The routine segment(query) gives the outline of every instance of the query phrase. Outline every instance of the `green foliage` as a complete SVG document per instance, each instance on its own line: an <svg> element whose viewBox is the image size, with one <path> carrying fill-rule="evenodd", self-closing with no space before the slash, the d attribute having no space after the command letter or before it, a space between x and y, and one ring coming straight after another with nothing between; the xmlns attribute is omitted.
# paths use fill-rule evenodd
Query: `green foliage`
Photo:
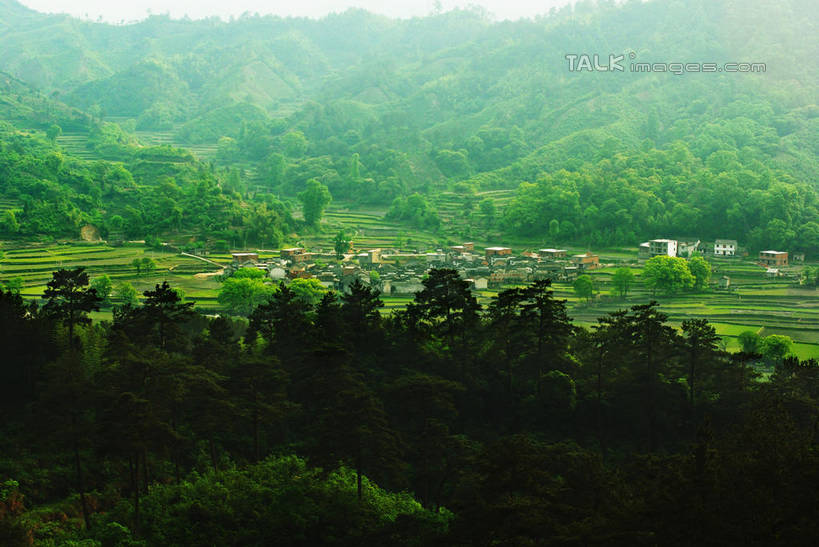
<svg viewBox="0 0 819 547"><path fill-rule="evenodd" d="M22 547L32 544L32 532L26 524L19 517L24 511L23 496L19 491L19 483L11 478L0 483L0 542L11 547Z"/></svg>
<svg viewBox="0 0 819 547"><path fill-rule="evenodd" d="M91 323L87 315L90 311L97 311L102 300L93 287L89 287L89 276L81 266L72 270L62 269L56 271L52 274L52 278L47 284L43 296L46 301L43 307L43 311L50 316L63 323L67 327L69 336L69 344L73 346L75 342L74 335L76 326Z"/></svg>
<svg viewBox="0 0 819 547"><path fill-rule="evenodd" d="M304 134L299 131L290 131L281 138L281 144L285 153L288 157L297 159L302 157L307 152L308 142Z"/></svg>
<svg viewBox="0 0 819 547"><path fill-rule="evenodd" d="M0 130L0 168L5 173L4 183L0 185L0 197L20 204L2 212L0 231L7 236L28 237L43 235L77 237L82 226L89 223L102 228L113 239L146 239L183 230L195 230L217 239L224 239L229 227L238 229L240 236L256 243L270 244L274 235L290 229L292 222L286 207L275 199L248 206L240 203L231 186L241 190L243 182L232 182L232 177L238 176L236 170L215 170L196 161L190 152L166 146L137 146L137 141L115 124L106 123L91 126L88 138L88 152L118 162L81 160L65 154L58 145L34 135L22 135L15 131ZM264 229L260 229L259 217L263 217Z"/></svg>
<svg viewBox="0 0 819 547"><path fill-rule="evenodd" d="M486 225L491 226L494 224L497 212L497 209L494 202L491 198L485 198L479 202L478 206L481 214Z"/></svg>
<svg viewBox="0 0 819 547"><path fill-rule="evenodd" d="M103 274L103 275L96 277L91 280L90 286L95 290L97 294L102 300L102 305L106 305L110 304L110 298L113 288L113 284L110 278L107 274Z"/></svg>
<svg viewBox="0 0 819 547"><path fill-rule="evenodd" d="M228 229L252 224L252 206L234 194L296 196L312 178L325 185L337 200L386 205L418 193L428 198L456 184L480 192L499 189L518 190L513 200L495 199L495 215L486 201L479 215L464 215L465 221L495 227L494 216L514 235L579 239L590 245L630 245L658 233L684 233L694 225L700 238L735 237L751 249L770 247L819 252L815 187L819 166L811 153L818 132L811 100L801 91L816 86L816 74L795 61L805 57L804 44L793 44L775 54L793 86L785 90L756 75L715 74L707 83L701 77L656 81L656 75L634 73L630 88L599 73L587 74L584 87L557 65L532 65L530 52L585 32L620 52L639 40L649 52L670 48L665 32L648 32L680 20L687 21L673 45L680 58L718 58L737 35L762 35L752 48L767 56L777 39L757 17L735 17L738 7L724 1L714 7L697 0L698 9L669 4L657 9L606 5L575 18L568 10L534 21L495 26L471 11L426 19L420 24L369 19L364 14L311 22L240 19L224 25L236 39L229 48L216 47L219 30L200 22L180 22L169 35L162 18L153 18L142 27L89 27L67 18L53 33L61 51L91 64L63 63L48 54L31 63L50 41L37 39L48 23L34 14L24 25L10 14L9 29L32 28L32 33L9 32L3 39L10 53L5 69L43 89L69 90L46 99L12 77L4 77L3 117L15 128L3 138L10 150L27 140L15 126L89 132L87 152L124 163L105 166L116 177L98 176L94 168L64 155L61 168L44 175L30 161L13 167L8 193L37 196L18 219L21 234L74 235L82 222L116 214L126 219L125 236L134 238L193 229L223 240ZM241 180L196 160L190 153L167 146L140 146L123 127L168 128L182 122L174 137L183 142L217 145L217 159L229 163L243 162ZM420 227L435 229L435 215L411 204L394 208L393 217ZM151 190L158 179L169 173L183 191L171 204ZM41 143L24 143L24 155L48 163L59 149L43 137ZM707 9L749 32L712 31ZM61 190L60 200L43 199L42 183ZM171 36L146 49L141 46L148 35ZM98 121L102 115L131 118L120 125ZM290 227L284 217L269 232L283 235ZM94 112L92 117L66 107L58 98ZM378 53L395 60L388 70L375 61ZM788 20L810 36L805 22ZM632 98L643 93L648 101L637 105Z"/></svg>
<svg viewBox="0 0 819 547"><path fill-rule="evenodd" d="M415 294L414 301L407 306L406 313L413 321L422 321L427 328L444 339L454 351L456 342L463 345L466 341L464 337L470 326L474 325L478 317L477 313L480 307L474 295L470 292L468 283L462 279L455 269L432 269L422 283L424 288Z"/></svg>
<svg viewBox="0 0 819 547"><path fill-rule="evenodd" d="M156 262L152 258L148 257L143 257L140 261L140 267L141 271L147 275L151 274L155 270L156 266Z"/></svg>
<svg viewBox="0 0 819 547"><path fill-rule="evenodd" d="M194 144L220 142L219 159L236 159L239 152L239 146L236 139L240 138L243 126L250 122L267 120L268 116L264 109L256 105L248 103L237 103L208 110L199 117L185 123L175 133L182 142ZM221 143L222 139L231 139L232 144L235 148L229 156L222 156Z"/></svg>
<svg viewBox="0 0 819 547"><path fill-rule="evenodd" d="M759 342L759 352L768 362L780 362L789 354L793 344L792 339L787 336L774 334L762 338Z"/></svg>
<svg viewBox="0 0 819 547"><path fill-rule="evenodd" d="M305 279L301 278L297 278L292 280L288 287L295 294L298 299L308 306L315 306L328 291L317 279L313 278Z"/></svg>
<svg viewBox="0 0 819 547"><path fill-rule="evenodd" d="M619 296L622 298L626 297L634 281L634 275L630 268L621 267L616 270L612 277L612 285Z"/></svg>
<svg viewBox="0 0 819 547"><path fill-rule="evenodd" d="M24 286L24 279L20 276L16 276L11 278L4 281L3 283L5 290L11 292L15 294L19 294L22 290Z"/></svg>
<svg viewBox="0 0 819 547"><path fill-rule="evenodd" d="M255 270L262 273L261 277L257 276L235 275L225 280L220 288L217 298L218 302L226 308L231 314L248 316L256 306L268 300L275 291L275 286L264 282L264 273L259 270ZM251 268L245 268L242 270L251 270Z"/></svg>
<svg viewBox="0 0 819 547"><path fill-rule="evenodd" d="M237 161L239 154L239 148L235 139L225 136L223 136L218 139L217 146L217 157L222 161L226 163Z"/></svg>
<svg viewBox="0 0 819 547"><path fill-rule="evenodd" d="M557 239L559 235L560 231L560 222L556 219L552 219L549 224L549 236L553 239Z"/></svg>
<svg viewBox="0 0 819 547"><path fill-rule="evenodd" d="M407 222L414 226L421 228L435 230L439 227L441 222L435 211L430 205L426 198L417 193L405 198L401 197L395 199L392 203L389 210L386 215L387 219Z"/></svg>
<svg viewBox="0 0 819 547"><path fill-rule="evenodd" d="M125 306L135 306L139 304L138 295L136 289L128 281L118 283L114 289L114 297Z"/></svg>
<svg viewBox="0 0 819 547"><path fill-rule="evenodd" d="M299 199L302 203L305 222L310 226L317 227L321 220L325 207L332 201L332 197L327 187L314 179L307 181L306 189L298 195Z"/></svg>
<svg viewBox="0 0 819 547"><path fill-rule="evenodd" d="M544 402L548 412L568 414L575 409L577 402L576 384L572 377L558 370L552 370L544 375L541 384L540 400Z"/></svg>
<svg viewBox="0 0 819 547"><path fill-rule="evenodd" d="M742 331L737 337L742 351L746 353L759 353L762 338L754 331Z"/></svg>
<svg viewBox="0 0 819 547"><path fill-rule="evenodd" d="M580 298L586 299L589 302L593 299L595 287L594 282L591 276L583 274L577 277L572 284L575 294Z"/></svg>
<svg viewBox="0 0 819 547"><path fill-rule="evenodd" d="M441 531L446 527L447 516L426 513L419 504L408 495L389 493L365 479L364 495L361 501L357 500L355 477L348 469L342 468L325 475L320 469L309 468L304 460L295 456L280 456L271 458L242 470L231 470L195 475L177 485L155 485L141 501L145 525L141 530L145 541L150 545L243 544L276 544L292 546L325 545L343 545L369 543L389 533L399 519L415 520L424 529ZM121 508L118 517L127 519L128 515Z"/></svg>
<svg viewBox="0 0 819 547"><path fill-rule="evenodd" d="M346 233L343 229L336 234L333 240L335 254L337 259L340 260L343 258L344 254L348 252L350 248L352 241L350 237Z"/></svg>
<svg viewBox="0 0 819 547"><path fill-rule="evenodd" d="M647 260L642 275L646 284L653 292L660 291L667 295L671 295L675 294L681 290L689 289L695 287L695 278L689 269L688 262L683 258L660 255Z"/></svg>
<svg viewBox="0 0 819 547"><path fill-rule="evenodd" d="M0 544L299 545L816 544L818 363L791 359L788 338L739 336L744 349L759 351L778 368L768 381L757 381L748 355L723 355L712 326L687 319L678 332L654 303L607 314L591 330L572 326L563 303L543 283L501 292L486 312L455 270L431 272L408 308L381 318L379 294L356 284L342 297L326 293L310 282L274 287L255 274L233 276L237 295L219 302L251 320L202 317L167 283L146 292L142 307L126 289L112 323L88 324L97 297L81 273L57 272L40 307L10 292L0 293L0 402L3 417L1 471L30 488L34 511L0 498ZM288 203L302 193L306 224L318 227L329 199L389 208L388 219L422 229L483 229L513 237L553 238L589 247L630 245L662 234L736 238L751 251L764 247L819 253L816 71L813 8L806 0L693 0L686 2L579 2L534 19L496 23L476 8L398 21L355 10L317 20L245 15L229 22L153 16L137 25L109 25L38 14L15 2L0 2L0 189L3 238L71 239L88 223L113 239L222 241L227 246L277 246L295 230ZM723 59L731 51L767 62L767 74L570 74L561 60L580 36L588 51L635 52L638 60ZM667 294L708 287L707 263L665 258L645 264L646 286ZM164 143L168 137L199 145L196 154ZM95 526L82 530L78 515L90 508ZM614 290L627 294L627 276L615 273ZM411 491L419 498L380 490L367 477L395 491ZM141 257L134 265L140 274L153 270ZM135 137L133 128L167 133ZM74 328L67 350L61 333ZM256 293L273 291L253 308Z"/></svg>
<svg viewBox="0 0 819 547"><path fill-rule="evenodd" d="M688 260L688 266L689 270L694 277L694 288L697 290L701 290L707 287L711 276L711 265L702 256L694 256Z"/></svg>
<svg viewBox="0 0 819 547"><path fill-rule="evenodd" d="M20 227L15 214L13 210L7 209L3 214L1 224L3 231L9 234L16 234L20 229Z"/></svg>
<svg viewBox="0 0 819 547"><path fill-rule="evenodd" d="M238 279L264 279L266 276L264 271L258 268L252 267L242 267L233 273L231 277Z"/></svg>
<svg viewBox="0 0 819 547"><path fill-rule="evenodd" d="M447 178L460 179L466 177L470 174L470 166L465 151L455 151L443 149L437 152L435 159L436 165Z"/></svg>
<svg viewBox="0 0 819 547"><path fill-rule="evenodd" d="M203 316L166 283L145 292L144 306L115 308L113 323L75 321L77 342L67 349L59 336L71 306L39 308L8 292L0 293L0 397L8 449L0 462L9 474L33 492L24 507L15 483L0 484L0 536L5 544L26 544L29 532L43 543L139 545L258 544L311 545L476 545L490 536L510 545L535 545L544 537L568 537L581 532L608 544L613 534L631 540L683 545L692 535L688 523L706 519L708 533L726 544L739 535L726 518L743 518L751 502L756 512L742 524L768 543L783 532L797 544L813 529L794 523L774 532L754 522L772 512L810 518L803 501L815 497L813 444L819 365L787 356L783 337L769 336L762 345L776 372L763 382L754 373L750 355L725 355L715 330L706 320L686 319L678 331L654 302L604 315L591 330L575 326L547 280L501 291L485 311L456 270L432 270L408 309L382 317L379 293L362 283L353 283L343 295L327 293L313 306L284 283L245 320ZM85 291L81 272L56 273L52 289ZM262 282L247 271L227 281ZM708 505L705 513L682 502L692 498ZM605 458L605 450L631 454L625 460ZM759 480L769 474L773 490L760 490ZM90 526L77 525L83 511ZM29 439L25 452L12 449ZM65 291L58 303L71 302ZM742 501L731 502L740 488Z"/></svg>
<svg viewBox="0 0 819 547"><path fill-rule="evenodd" d="M51 142L56 142L57 138L62 134L62 129L59 125L53 124L46 131L46 136Z"/></svg>
<svg viewBox="0 0 819 547"><path fill-rule="evenodd" d="M186 83L179 78L172 65L152 58L130 66L108 78L88 83L76 89L67 99L82 107L98 106L103 113L116 113L123 116L140 117L137 128L146 129L167 129L170 123L179 117L185 107L183 102L178 100L186 97L188 91Z"/></svg>
<svg viewBox="0 0 819 547"><path fill-rule="evenodd" d="M265 181L266 184L272 187L279 187L284 181L284 176L286 171L287 165L285 158L282 154L276 153L271 153L261 164L259 168L261 175Z"/></svg>

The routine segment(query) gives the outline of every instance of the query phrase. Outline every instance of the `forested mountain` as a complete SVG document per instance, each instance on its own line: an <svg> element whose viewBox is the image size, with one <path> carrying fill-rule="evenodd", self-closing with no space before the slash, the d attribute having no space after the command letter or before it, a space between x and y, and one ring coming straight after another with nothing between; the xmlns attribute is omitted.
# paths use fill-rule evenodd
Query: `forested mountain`
<svg viewBox="0 0 819 547"><path fill-rule="evenodd" d="M808 0L607 2L582 2L533 20L494 23L478 10L456 11L407 20L394 20L355 10L317 20L249 15L229 22L213 19L194 21L155 16L136 24L110 25L36 13L8 0L0 4L1 68L56 99L91 113L96 118L115 117L125 128L172 131L180 144L219 143L219 163L251 162L258 166L260 191L295 196L311 178L323 182L335 198L385 205L402 196L452 189L465 193L490 189L518 189L518 198L506 209L503 228L519 235L542 236L557 219L560 239L596 245L628 244L659 235L691 235L703 238L736 237L754 247L784 247L819 252L816 200L819 144L818 73L815 63L805 62L819 54L816 18L795 15L812 11ZM763 73L652 73L628 70L630 63L765 63ZM625 72L569 72L568 54L625 55Z"/></svg>
<svg viewBox="0 0 819 547"><path fill-rule="evenodd" d="M205 239L231 239L238 244L278 244L294 227L287 207L270 195L248 204L235 190L241 186L237 172L200 162L188 151L167 146L141 146L117 125L103 122L41 94L8 74L0 73L0 198L4 206L0 221L0 231L6 237L28 238L55 237L77 238L83 226L92 225L101 236L114 238L155 238L158 234L182 232ZM106 159L84 159L67 154L56 141L63 129L88 132L89 154Z"/></svg>

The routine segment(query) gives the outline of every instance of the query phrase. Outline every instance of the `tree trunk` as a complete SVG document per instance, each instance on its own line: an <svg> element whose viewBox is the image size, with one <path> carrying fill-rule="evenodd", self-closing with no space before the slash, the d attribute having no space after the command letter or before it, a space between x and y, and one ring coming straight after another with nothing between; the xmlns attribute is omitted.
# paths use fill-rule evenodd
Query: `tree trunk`
<svg viewBox="0 0 819 547"><path fill-rule="evenodd" d="M138 537L140 526L140 503L139 480L139 455L137 454L129 458L129 462L133 462L133 470L132 474L133 480L132 480L134 500L134 532Z"/></svg>
<svg viewBox="0 0 819 547"><path fill-rule="evenodd" d="M647 350L647 356L649 376L648 379L648 403L649 437L649 453L655 453L657 446L656 417L656 396L655 392L656 384L656 378L654 358L653 345L649 342Z"/></svg>
<svg viewBox="0 0 819 547"><path fill-rule="evenodd" d="M215 471L218 471L218 466L217 462L215 445L212 435L209 438L209 448L212 466Z"/></svg>
<svg viewBox="0 0 819 547"><path fill-rule="evenodd" d="M259 427L258 393L254 392L253 424L253 447L254 461L258 462L260 458L260 450Z"/></svg>
<svg viewBox="0 0 819 547"><path fill-rule="evenodd" d="M179 463L179 444L178 437L175 438L171 448L171 456L173 460L174 466L175 481L177 485L181 483L181 477ZM176 426L176 406L174 405L172 412L171 421L170 423L172 431L175 435L177 431Z"/></svg>
<svg viewBox="0 0 819 547"><path fill-rule="evenodd" d="M147 459L147 448L143 448L142 454L142 458L143 466L142 464L143 474L143 490L147 495L149 483L149 471Z"/></svg>
<svg viewBox="0 0 819 547"><path fill-rule="evenodd" d="M605 351L601 345L596 374L596 414L595 418L598 441L601 447L601 452L605 458L605 442L603 438L602 417L602 380L603 362Z"/></svg>
<svg viewBox="0 0 819 547"><path fill-rule="evenodd" d="M68 325L69 337L69 347L72 351L75 347L74 334L74 323L73 310L69 312L68 322L67 320Z"/></svg>
<svg viewBox="0 0 819 547"><path fill-rule="evenodd" d="M695 375L696 371L696 353L694 348L692 348L689 358L689 411L691 415L691 420L692 434L696 439L697 429L697 423L698 419L696 411L695 400L695 385L696 379Z"/></svg>
<svg viewBox="0 0 819 547"><path fill-rule="evenodd" d="M73 448L75 463L75 469L77 481L77 488L79 492L83 517L86 529L90 529L89 512L84 490L84 484L77 437L76 426L76 416L72 416L72 423L74 427L73 438Z"/></svg>
<svg viewBox="0 0 819 547"><path fill-rule="evenodd" d="M362 459L361 450L360 447L356 459L356 463L357 495L359 502L361 501L363 496L362 481Z"/></svg>

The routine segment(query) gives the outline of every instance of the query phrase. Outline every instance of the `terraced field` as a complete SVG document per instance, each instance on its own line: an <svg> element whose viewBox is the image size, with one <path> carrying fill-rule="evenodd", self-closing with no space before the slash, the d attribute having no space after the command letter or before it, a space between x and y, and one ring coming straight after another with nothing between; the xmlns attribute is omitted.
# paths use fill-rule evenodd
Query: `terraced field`
<svg viewBox="0 0 819 547"><path fill-rule="evenodd" d="M88 133L75 133L69 132L57 137L57 143L65 149L66 153L79 158L87 160L93 160L100 159L95 152L88 148Z"/></svg>
<svg viewBox="0 0 819 547"><path fill-rule="evenodd" d="M60 268L85 267L92 279L97 275L107 274L115 284L120 281L130 281L139 292L152 288L156 284L166 280L173 286L182 289L188 298L196 300L199 305L208 308L214 308L218 282L211 277L201 277L194 274L218 271L218 267L196 259L169 252L163 252L147 249L141 245L132 245L113 247L103 244L70 243L72 244L14 248L4 248L4 256L0 261L0 279L5 280L21 276L24 286L23 295L30 298L40 298L53 271ZM157 268L150 274L138 273L131 261L146 257L153 259Z"/></svg>
<svg viewBox="0 0 819 547"><path fill-rule="evenodd" d="M440 236L430 233L411 229L403 225L387 221L383 218L386 213L386 209L353 210L345 204L334 204L329 207L324 216L322 233L304 236L304 244L312 248L332 249L334 235L343 228L352 239L356 248L381 248L386 249L411 248L426 249L436 247L439 243Z"/></svg>
<svg viewBox="0 0 819 547"><path fill-rule="evenodd" d="M22 208L22 202L17 200L7 199L0 199L0 213L1 213L7 210L18 210Z"/></svg>
<svg viewBox="0 0 819 547"><path fill-rule="evenodd" d="M764 269L750 262L734 261L714 261L713 283L724 274L731 278L731 288L728 292L715 289L699 294L684 294L673 297L651 296L638 277L635 286L626 301L613 296L609 280L613 269L602 269L593 274L601 293L599 299L590 306L570 297L571 287L558 285L558 290L575 303L571 313L581 324L591 324L604 314L622 308L656 299L673 324L678 325L684 320L694 318L707 318L716 328L730 350L738 349L736 338L739 333L749 330L761 335L780 334L790 336L796 343L794 350L801 358L819 357L819 290L798 287L793 281L781 279L764 279Z"/></svg>
<svg viewBox="0 0 819 547"><path fill-rule="evenodd" d="M473 216L480 216L478 209L478 203L482 200L488 198L492 199L496 208L496 216L500 218L505 207L514 196L514 190L491 190L493 191L478 192L472 196L473 208L470 212L464 209L465 195L453 192L443 192L436 195L432 198L432 203L446 231L452 234L457 234L472 240L488 236L490 231L483 228L476 228Z"/></svg>
<svg viewBox="0 0 819 547"><path fill-rule="evenodd" d="M146 145L169 145L190 150L197 158L204 160L214 159L217 151L217 146L215 143L193 144L181 143L175 139L175 134L176 128L163 131L134 131L140 142Z"/></svg>

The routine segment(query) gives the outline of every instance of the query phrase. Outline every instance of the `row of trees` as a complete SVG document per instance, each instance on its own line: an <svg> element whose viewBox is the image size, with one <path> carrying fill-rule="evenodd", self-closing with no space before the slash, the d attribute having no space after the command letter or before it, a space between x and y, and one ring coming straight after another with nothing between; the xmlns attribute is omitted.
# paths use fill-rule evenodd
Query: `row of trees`
<svg viewBox="0 0 819 547"><path fill-rule="evenodd" d="M753 353L725 354L707 320L688 320L676 331L653 302L603 316L590 330L573 326L564 301L556 300L547 281L503 291L484 309L455 270L432 270L407 309L382 317L379 293L357 283L344 295L328 292L312 302L283 285L251 310L248 321L202 316L165 283L145 292L143 304L117 306L111 323L92 324L86 316L102 302L83 270L56 271L41 306L7 291L0 294L2 442L7 449L0 461L0 475L17 481L1 493L0 530L7 545L22 543L33 533L45 541L60 536L123 545L139 540L152 544L208 543L263 544L275 537L286 545L373 543L401 545L475 545L490 537L509 545L560 542L682 544L694 537L722 543L744 536L765 540L815 537L812 496L817 485L813 425L817 418L819 364L781 357L770 381L760 382L753 366L760 357ZM59 523L62 513L86 521L79 530ZM20 500L32 508L49 503L57 513L27 512Z"/></svg>
<svg viewBox="0 0 819 547"><path fill-rule="evenodd" d="M647 260L641 274L644 285L651 290L653 296L659 293L668 296L673 295L683 290L695 290L700 291L707 287L712 274L710 264L700 256L694 256L687 260L683 258L660 255ZM614 272L611 279L613 293L622 298L626 297L635 283L635 276L632 270L626 267L621 267ZM575 294L580 298L591 301L597 289L593 276L585 274L579 276L572 284Z"/></svg>

